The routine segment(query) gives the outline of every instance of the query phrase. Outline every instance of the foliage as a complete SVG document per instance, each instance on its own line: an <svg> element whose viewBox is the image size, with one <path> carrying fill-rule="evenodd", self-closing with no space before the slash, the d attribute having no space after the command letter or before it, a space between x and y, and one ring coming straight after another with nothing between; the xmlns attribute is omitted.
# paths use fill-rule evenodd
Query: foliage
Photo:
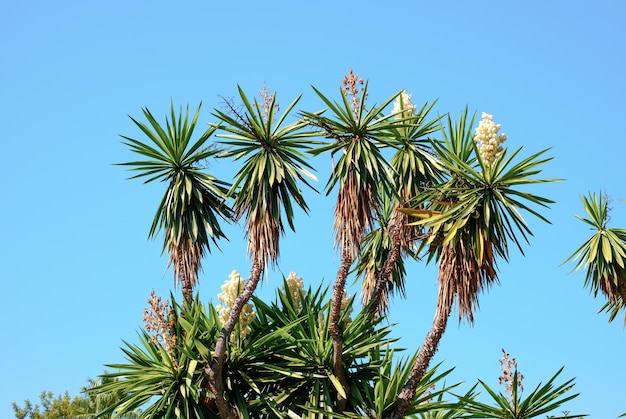
<svg viewBox="0 0 626 419"><path fill-rule="evenodd" d="M219 218L228 219L232 216L229 207L225 205L226 194L230 185L206 173L202 170L206 160L215 155L219 150L206 144L216 128L208 128L197 140L191 141L202 105L199 106L190 123L187 108L183 116L182 108L177 117L172 103L170 119L166 118L165 128L158 122L146 107L143 111L149 126L131 117L131 119L151 141L152 145L126 136L122 136L131 150L146 159L121 164L138 173L130 178L147 178L144 183L160 180L168 183L166 191L158 207L148 235L153 238L164 229L164 240L163 251L168 250L176 281L181 281L188 301L192 298L191 290L195 284L201 265L201 259L210 248L211 243L216 244L218 239L225 238Z"/></svg>
<svg viewBox="0 0 626 419"><path fill-rule="evenodd" d="M277 299L269 305L254 296L253 301L257 315L250 325L251 333L242 339L235 339L230 343L225 370L228 398L236 407L241 416L258 418L307 417L323 412L326 417L334 412L335 395L342 389L333 373L333 352L328 330L330 303L325 289L303 291L297 305L289 291L278 291ZM116 371L104 374L103 383L88 392L93 395L117 392L125 395L115 406L111 406L102 413L127 414L143 407L140 418L171 417L211 418L217 416L211 393L205 389L203 368L208 362L220 329L219 316L210 303L206 309L196 298L193 303L181 306L173 302L172 316L177 317L172 332L178 337L176 346L170 351L164 341L154 339L143 329L139 334L140 345L125 343L124 352L128 363L107 365ZM395 366L394 350L390 348L395 339L389 337L391 325L383 326L364 310L351 319L346 318L350 310L344 310L342 320L346 322L344 364L351 387L346 417L364 417L381 418L393 403L397 389L401 387L412 360L406 360ZM427 404L427 400L444 392L447 388L431 394L428 390L451 371L437 374L435 368L426 375L412 409L413 413L445 406L443 402Z"/></svg>
<svg viewBox="0 0 626 419"><path fill-rule="evenodd" d="M101 376L103 381L88 394L120 394L119 403L104 410L103 414L130 414L142 408L141 417L242 418L398 418L402 417L441 418L479 417L479 412L496 417L531 417L548 412L574 397L566 395L574 381L554 387L555 376L524 399L515 394L507 412L502 397L481 381L480 385L497 402L494 407L477 401L476 386L452 403L446 400L455 385L435 387L450 371L437 372L439 366L428 369L455 303L460 317L472 322L481 291L498 282L497 259L509 260L509 247L523 248L533 234L523 216L529 214L549 223L541 211L554 202L523 188L558 180L537 178L550 159L546 149L523 157L522 147L510 151L500 145L507 139L491 115L484 113L477 132L467 107L455 121L448 114L430 118L434 102L418 109L403 90L377 105L367 105L368 85L350 71L340 90L341 100L337 102L313 88L327 109L314 112L302 110L294 123L285 122L300 101L299 95L279 117L277 99L264 88L261 101L252 100L238 87L241 108L226 100L226 109L212 112L217 119L196 141L190 141L201 107L189 124L187 112L176 115L173 108L163 128L145 108L148 125L133 120L154 145L123 136L129 148L148 159L124 163L148 181L161 180L169 183L150 230L151 238L163 231L176 278L183 283L184 305L172 301L171 309L158 309L157 323L139 332L139 344L124 343L127 363L111 365L116 371ZM321 286L306 291L293 289L297 281L286 282L274 302L264 302L253 295L268 262L277 263L285 222L295 231L294 207L310 211L300 184L312 188L313 170L305 156L330 152L334 167L326 184L326 194L338 187L334 224L335 244L342 256L331 297ZM383 325L390 295L405 292L406 260L422 255L439 264L439 292L435 319L422 347L407 358L399 357L390 334L393 325ZM192 293L201 260L224 235L219 222L243 219L252 266L248 282L239 281L227 319L221 319L212 304L205 306ZM204 173L205 160L214 157L231 158L240 165L231 184ZM354 299L345 299L346 277L354 273L363 278L364 306L351 318ZM624 252L623 242L600 239L603 266L623 266ZM609 297L609 311L624 303L619 286L614 298ZM251 302L256 314L241 324L241 310ZM207 143L215 131L220 149ZM394 102L392 113L386 110Z"/></svg>
<svg viewBox="0 0 626 419"><path fill-rule="evenodd" d="M155 339L145 330L141 330L138 335L139 345L126 342L122 350L128 359L128 363L106 365L115 371L102 375L103 383L94 388L89 392L94 394L116 392L120 392L125 395L116 406L112 406L105 410L105 414L124 414L145 407L140 417L144 418L164 417L190 418L216 417L206 405L212 395L202 385L204 379L203 360L208 358L221 327L217 313L210 305L208 314L195 298L191 304L186 304L184 309L173 300L171 314L175 320L169 333L176 338L172 347L167 344L168 340L163 341Z"/></svg>
<svg viewBox="0 0 626 419"><path fill-rule="evenodd" d="M466 403L465 409L469 414L468 418L520 419L532 418L544 415L553 411L561 406L566 402L578 396L578 394L565 395L574 387L574 378L556 386L555 381L564 368L560 368L545 384L539 383L535 389L524 398L518 386L519 374L516 369L513 374L513 381L511 398L504 394L497 393L481 380L479 382L493 400L494 405L479 402L475 398L461 397L462 401ZM581 417L586 415L567 416L558 417L550 416L551 418L558 419Z"/></svg>
<svg viewBox="0 0 626 419"><path fill-rule="evenodd" d="M310 138L313 133L302 130L308 125L301 119L283 127L284 121L299 101L300 97L296 98L287 108L279 118L276 114L277 105L275 94L270 98L265 90L264 103L251 102L239 86L239 94L244 106L244 113L239 112L231 105L228 113L220 110L213 111L220 123L213 126L225 132L217 136L226 139L220 142L228 148L219 155L223 158L232 157L236 161L246 158L238 172L229 193L234 196L234 209L237 217L246 216L246 229L249 240L249 253L260 254L260 260L264 263L268 260L275 262L279 255L278 238L284 231L282 216L283 210L289 226L294 231L294 215L292 201L307 212L308 208L298 183L301 182L314 189L310 184L309 180L317 180L311 172L312 168L307 162L304 152L310 149L312 145Z"/></svg>
<svg viewBox="0 0 626 419"><path fill-rule="evenodd" d="M17 419L85 419L99 417L106 419L111 418L113 414L104 414L103 412L109 408L115 409L123 396L119 391L111 392L92 392L92 390L101 385L103 380L89 380L89 385L83 389L83 394L72 398L67 391L55 397L51 391L42 391L39 404L33 405L27 398L24 402L23 408L14 403L12 405ZM138 417L140 412L137 410L116 416L121 419L134 419Z"/></svg>
<svg viewBox="0 0 626 419"><path fill-rule="evenodd" d="M599 291L608 299L600 311L606 311L610 313L609 321L613 321L618 314L623 309L626 298L626 229L614 228L609 228L608 224L610 219L609 214L608 198L602 194L590 193L581 199L588 218L577 216L577 218L595 230L594 234L573 253L564 263L571 262L576 262L574 269L586 268L584 287L590 288L595 298Z"/></svg>
<svg viewBox="0 0 626 419"><path fill-rule="evenodd" d="M313 88L317 94L332 113L332 117L327 116L322 112L302 112L303 117L314 127L320 128L318 134L332 140L310 151L315 155L330 152L333 157L339 153L339 157L326 184L327 195L338 184L339 192L337 201L335 226L336 236L336 245L341 249L347 249L354 259L357 255L364 232L372 223L371 209L377 205L381 191L389 182L386 173L388 164L379 148L387 144L385 139L389 134L389 129L395 124L389 115L385 116L382 111L394 100L397 95L392 96L380 105L367 109L366 104L368 85L366 82L360 94L354 85L349 95L341 91L342 103L333 102L318 90ZM352 103L348 100L352 95Z"/></svg>
<svg viewBox="0 0 626 419"><path fill-rule="evenodd" d="M28 399L25 399L23 408L15 403L11 403L17 419L57 419L73 417L83 412L83 409L85 400L79 397L71 398L68 391L61 395L54 396L53 392L43 390L39 397L39 404L34 404Z"/></svg>

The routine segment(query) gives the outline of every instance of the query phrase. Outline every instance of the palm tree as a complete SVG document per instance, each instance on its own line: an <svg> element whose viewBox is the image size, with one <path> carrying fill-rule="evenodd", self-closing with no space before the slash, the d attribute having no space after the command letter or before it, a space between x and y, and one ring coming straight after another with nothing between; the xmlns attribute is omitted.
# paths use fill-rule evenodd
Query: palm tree
<svg viewBox="0 0 626 419"><path fill-rule="evenodd" d="M391 160L392 190L386 191L378 216L377 228L368 234L365 239L357 268L357 276L363 275L362 289L363 305L368 306L371 312L381 314L386 312L388 304L388 294L398 290L404 297L404 287L405 271L403 257L407 255L416 256L413 250L414 245L421 233L421 227L410 224L408 215L396 210L407 205L426 187L433 184L440 175L440 166L432 152L432 142L429 135L440 130L439 117L429 121L425 120L435 103L425 103L418 111L410 100L410 96L403 91L394 102L394 115L402 125L390 128L389 142L396 151Z"/></svg>
<svg viewBox="0 0 626 419"><path fill-rule="evenodd" d="M345 79L341 90L342 103L332 102L319 91L313 88L332 113L332 117L323 116L323 112L301 112L310 124L320 129L322 134L332 141L310 152L315 155L330 151L332 156L339 152L340 156L326 185L327 195L337 184L339 188L335 210L334 230L336 234L335 243L340 252L341 262L333 289L331 312L329 322L329 328L333 340L334 362L334 371L343 389L338 394L338 407L337 411L341 412L345 406L348 387L342 365L342 334L339 321L346 280L352 264L359 254L363 239L373 222L373 209L379 205L381 191L389 182L387 178L387 164L379 149L383 144L389 128L394 124L390 116L384 116L382 110L392 102L397 95L393 96L381 105L366 110L367 84L359 91L358 85L363 83L350 69L350 74Z"/></svg>
<svg viewBox="0 0 626 419"><path fill-rule="evenodd" d="M548 413L553 411L572 399L576 398L579 394L565 395L575 386L573 378L556 386L555 381L563 370L561 367L545 384L539 383L535 389L525 397L523 397L518 385L521 376L516 369L512 375L512 381L511 394L497 393L481 380L479 382L496 404L494 405L481 402L472 397L460 397L461 401L465 403L463 410L466 418L497 419L505 418L509 419L527 419L539 417L544 417L550 419L580 419L588 415L571 415L565 411L563 416L544 416Z"/></svg>
<svg viewBox="0 0 626 419"><path fill-rule="evenodd" d="M89 388L88 393L96 402L101 401L104 405L102 410L98 410L98 417L131 417L141 408L139 418L175 418L198 419L215 417L211 394L204 385L205 375L202 366L204 361L210 357L210 350L214 345L220 330L219 317L215 309L210 304L207 311L195 298L191 303L186 302L181 306L172 298L172 306L166 311L164 320L172 326L164 331L169 339L159 339L153 334L154 330L147 326L138 333L139 344L124 343L123 351L128 362L106 365L113 370L102 375L99 385Z"/></svg>
<svg viewBox="0 0 626 419"><path fill-rule="evenodd" d="M307 180L317 180L307 169L312 169L306 161L304 152L310 148L312 133L303 131L307 124L303 119L282 127L284 120L299 101L300 96L290 104L281 117L277 117L276 94L271 97L263 90L263 103L249 101L240 87L239 94L243 102L243 114L230 105L228 113L216 109L214 114L221 124L219 128L227 133L218 136L227 139L221 142L230 148L219 157L246 158L231 188L231 194L235 195L234 210L237 219L245 216L245 228L248 239L248 254L252 261L251 274L242 292L236 299L216 344L214 361L206 368L211 388L215 395L221 417L237 417L234 409L224 398L224 378L222 370L226 355L227 341L235 326L244 306L251 298L268 263L276 263L279 256L279 240L284 231L283 216L292 230L294 215L293 202L307 213L308 208L298 182L311 186Z"/></svg>
<svg viewBox="0 0 626 419"><path fill-rule="evenodd" d="M595 297L599 291L608 299L601 311L610 311L609 321L612 321L623 308L626 300L626 229L608 227L610 209L608 205L608 198L600 194L590 193L585 197L581 197L585 211L589 218L577 216L580 220L589 225L595 230L594 234L569 257L564 263L577 260L574 271L583 267L587 269L584 287L590 287Z"/></svg>
<svg viewBox="0 0 626 419"><path fill-rule="evenodd" d="M546 149L514 163L514 158L520 154L521 147L509 155L505 149L494 147L486 149L474 142L480 138L481 128L486 124L493 124L496 136L499 126L494 125L490 115L484 114L476 136L472 133L473 117L468 124L467 108L458 122L452 122L449 117L443 143L436 147L436 153L448 172L446 180L421 193L414 209L405 209L404 213L423 218L416 223L430 229L428 238L422 245L429 248L428 260L437 259L439 263L439 289L437 307L432 328L428 333L409 377L398 399L394 413L389 418L403 418L407 407L415 394L413 390L423 375L436 351L454 305L458 308L459 320L466 319L473 324L473 313L478 307L478 298L481 291L498 282L496 265L498 257L508 261L510 239L523 254L521 239L527 242L532 233L519 210L525 211L548 223L547 219L530 206L535 205L546 207L553 201L521 190L519 186L551 182L556 180L533 178L542 171L537 168L552 159L543 157ZM500 135L490 140L502 142L506 137Z"/></svg>
<svg viewBox="0 0 626 419"><path fill-rule="evenodd" d="M131 150L147 159L120 164L138 173L130 178L145 178L145 184L157 180L167 183L167 189L159 205L150 229L149 238L155 238L162 229L164 233L163 251L169 251L169 265L173 265L175 284L181 284L185 301L190 302L193 298L193 288L197 281L202 257L211 250L210 243L217 244L218 239L225 237L218 218L227 220L231 218L231 211L225 202L230 185L202 171L207 160L220 150L208 146L207 142L215 130L215 127L208 128L197 140L191 140L201 108L200 103L190 123L188 117L188 108L177 116L172 103L171 108L171 117L166 119L165 127L161 126L147 108L142 109L149 126L130 117L148 138L152 144L140 141L126 136L122 136Z"/></svg>

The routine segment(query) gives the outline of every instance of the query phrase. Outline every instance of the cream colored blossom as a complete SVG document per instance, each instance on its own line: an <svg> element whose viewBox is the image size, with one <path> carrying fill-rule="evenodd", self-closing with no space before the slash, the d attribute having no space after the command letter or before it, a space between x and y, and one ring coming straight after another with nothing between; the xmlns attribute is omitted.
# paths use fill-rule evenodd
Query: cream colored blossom
<svg viewBox="0 0 626 419"><path fill-rule="evenodd" d="M346 312L344 319L344 325L347 325L352 322L352 321L351 317L350 317L353 310L352 306L348 306L350 302L351 298L348 294L344 292L344 293L341 304L341 312Z"/></svg>
<svg viewBox="0 0 626 419"><path fill-rule="evenodd" d="M393 113L397 119L406 118L413 116L415 111L416 107L411 101L411 95L407 94L404 89L401 94L396 98L393 104Z"/></svg>
<svg viewBox="0 0 626 419"><path fill-rule="evenodd" d="M499 157L503 150L502 144L507 138L505 133L497 134L501 127L501 125L493 122L493 116L484 112L483 111L481 120L475 131L474 141L476 142L481 158L485 164L490 165Z"/></svg>
<svg viewBox="0 0 626 419"><path fill-rule="evenodd" d="M296 310L299 310L301 307L301 296L303 292L304 287L302 278L298 277L296 273L291 272L285 281L287 284L288 290L290 294ZM284 292L284 285L283 290Z"/></svg>
<svg viewBox="0 0 626 419"><path fill-rule="evenodd" d="M236 270L233 270L229 276L230 279L226 281L222 286L222 292L218 294L218 298L222 304L218 305L216 309L220 317L220 321L224 324L228 319L232 307L236 299L243 289L245 284L245 281ZM254 319L256 315L251 304L247 302L244 306L239 319L240 330L243 337L247 336L250 332L250 324Z"/></svg>

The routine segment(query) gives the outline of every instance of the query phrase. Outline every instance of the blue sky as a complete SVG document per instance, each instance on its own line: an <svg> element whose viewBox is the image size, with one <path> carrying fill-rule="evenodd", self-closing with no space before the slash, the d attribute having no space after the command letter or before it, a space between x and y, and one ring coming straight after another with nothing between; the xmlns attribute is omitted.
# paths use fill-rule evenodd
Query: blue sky
<svg viewBox="0 0 626 419"><path fill-rule="evenodd" d="M466 105L473 111L491 113L508 136L508 147L523 146L527 155L551 146L554 160L545 167L544 177L564 178L564 182L528 189L558 201L546 214L552 225L527 218L535 234L525 252L500 265L501 284L482 296L474 327L451 320L435 360L455 369L452 380L474 383L478 377L496 387L502 347L517 359L528 390L564 366L563 380L574 377L580 396L565 407L575 413L589 413L591 418L610 418L626 411L624 375L626 334L621 319L609 325L606 315L595 314L602 304L582 288L584 275L559 265L591 232L573 217L583 211L578 197L588 191L606 191L613 200L612 225L626 227L626 194L622 177L626 138L621 123L625 110L624 54L626 6L621 1L436 2L404 1L386 4L370 1L265 2L137 1L82 2L4 2L0 16L0 116L3 148L0 184L0 251L4 330L0 354L3 363L0 417L13 417L11 401L36 400L40 390L74 393L104 370L103 364L122 361L121 340L134 340L151 289L166 297L174 285L171 271L165 272L167 259L160 256L161 243L146 238L163 186L124 180L129 175L113 164L133 159L117 135L141 136L126 115L141 117L141 107L146 106L157 116L164 116L171 102L194 108L203 101L202 122L212 122L211 110L221 105L221 97L235 97L237 83L252 97L266 81L284 107L303 92L300 109L317 110L323 107L309 86L313 85L335 99L342 79L350 68L370 82L370 100L378 102L405 88L417 104L437 99L436 112L458 115ZM331 283L339 260L332 248L333 196L308 194L312 215L296 214L297 235L289 232L283 241L280 268L285 274L295 270L307 284ZM394 299L390 317L402 347L417 349L431 325L436 295L436 272L415 262L409 269L408 300ZM213 301L233 268L246 277L249 269L241 226L228 227L229 242L205 260L199 288L204 301ZM331 164L328 156L313 158L322 189ZM231 178L237 166L224 160L209 168L218 177ZM281 275L274 271L258 294L272 297Z"/></svg>

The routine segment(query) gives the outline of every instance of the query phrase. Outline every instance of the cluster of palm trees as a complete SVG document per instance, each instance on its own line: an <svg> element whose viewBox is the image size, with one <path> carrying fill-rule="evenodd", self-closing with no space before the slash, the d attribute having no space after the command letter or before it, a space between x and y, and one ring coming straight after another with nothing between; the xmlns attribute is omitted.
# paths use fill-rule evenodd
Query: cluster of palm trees
<svg viewBox="0 0 626 419"><path fill-rule="evenodd" d="M216 120L194 140L201 105L190 118L188 109L176 112L174 105L163 126L144 108L146 123L132 119L149 141L124 136L124 142L143 159L122 164L147 182L162 181L168 186L150 228L150 237L162 234L176 282L182 286L183 303L175 306L173 331L179 341L174 357L149 340L147 332L140 336L141 346L129 345L125 351L132 364L116 365L115 385L99 389L106 392L125 382L131 396L121 403L121 412L150 404L145 417L350 417L399 418L440 407L442 390L428 394L428 387L442 378L429 365L455 306L460 317L472 322L481 291L498 282L497 259L508 260L510 245L520 250L532 234L521 212L549 221L538 211L553 202L522 189L529 185L556 181L536 177L549 159L544 150L522 158L522 146L511 152L505 148L493 162L483 160L474 141L474 119L465 108L457 120L447 116L429 117L435 103L426 103L418 109L402 90L378 105L368 105L368 85L351 72L344 80L337 102L313 88L327 109L318 112L297 111L297 121L287 124L287 117L294 115L299 96L280 115L275 95L265 94L251 101L239 87L240 107L228 102L226 108L212 113ZM322 290L303 292L303 309L294 309L289 293L279 293L279 301L270 306L253 295L267 267L279 261L281 237L287 225L295 231L294 206L309 211L303 192L316 180L307 156L331 153L334 167L326 184L326 194L337 191L334 228L340 264L328 303L324 303ZM419 256L439 265L439 293L433 327L414 357L398 362L389 346L388 329L380 326L394 292L404 293L405 263ZM223 224L243 219L252 269L243 289L235 301L223 325L211 305L205 308L194 295L202 260L225 237ZM623 283L624 231L608 237L614 246L611 261L620 263L615 287L600 274L590 274L589 282L598 283L613 305L622 304L625 293ZM341 306L350 274L363 279L362 311L348 324ZM230 158L240 167L232 184L205 173L207 158ZM258 316L245 340L233 338L241 310L253 300ZM394 100L396 112L387 111Z"/></svg>

